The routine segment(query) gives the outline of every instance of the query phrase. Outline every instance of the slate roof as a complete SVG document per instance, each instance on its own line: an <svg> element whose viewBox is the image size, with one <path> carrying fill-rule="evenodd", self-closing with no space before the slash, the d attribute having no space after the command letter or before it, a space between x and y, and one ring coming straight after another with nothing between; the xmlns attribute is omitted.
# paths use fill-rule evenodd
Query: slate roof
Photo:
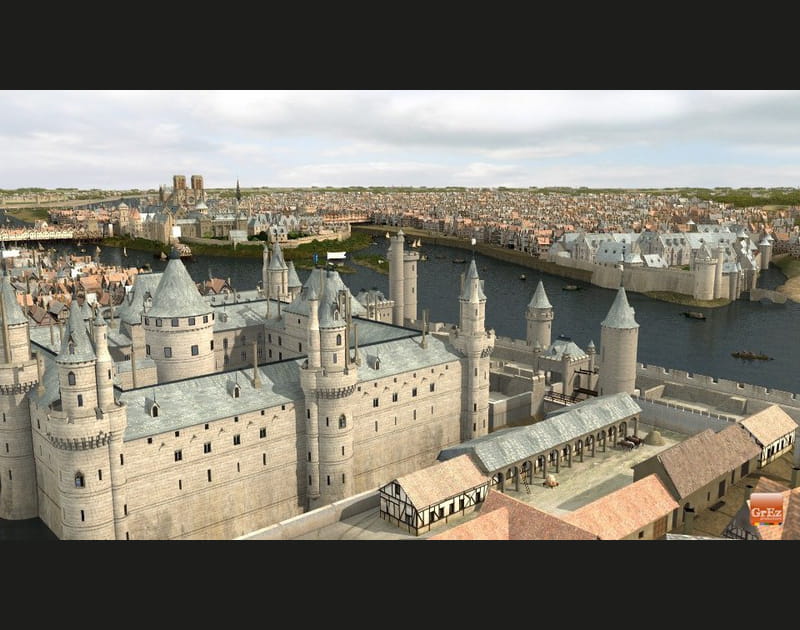
<svg viewBox="0 0 800 630"><path fill-rule="evenodd" d="M144 300L147 293L153 297L163 275L160 271L159 273L140 273L135 276L133 285L117 309L117 313L121 320L129 324L137 324L141 323L141 314L144 308Z"/></svg>
<svg viewBox="0 0 800 630"><path fill-rule="evenodd" d="M474 258L470 262L464 280L464 287L460 299L465 301L474 302L486 301L486 297L483 291L481 282L477 270Z"/></svg>
<svg viewBox="0 0 800 630"><path fill-rule="evenodd" d="M65 328L58 359L59 363L77 363L94 360L96 357L92 341L87 329L87 323L83 315L83 309L77 300L73 300ZM70 346L74 350L70 353Z"/></svg>
<svg viewBox="0 0 800 630"><path fill-rule="evenodd" d="M601 325L608 328L627 329L638 328L639 324L635 320L634 313L634 309L629 305L624 287L620 287L609 311L606 317L601 323Z"/></svg>
<svg viewBox="0 0 800 630"><path fill-rule="evenodd" d="M749 416L740 421L741 425L745 427L762 447L767 446L790 433L794 432L798 426L797 422L777 405L772 405L765 409Z"/></svg>
<svg viewBox="0 0 800 630"><path fill-rule="evenodd" d="M208 314L212 311L207 302L203 299L180 258L174 256L168 262L153 296L151 308L146 312L149 317L160 317L164 318L181 317L188 317Z"/></svg>
<svg viewBox="0 0 800 630"><path fill-rule="evenodd" d="M761 450L745 429L737 424L733 424L716 433L711 429L707 429L669 448L654 456L661 464L678 492L676 499L680 500L744 463L758 456Z"/></svg>
<svg viewBox="0 0 800 630"><path fill-rule="evenodd" d="M10 283L10 277L4 273L0 278L0 298L2 298L6 324L10 326L12 325L28 323L28 319L17 300L16 293Z"/></svg>
<svg viewBox="0 0 800 630"><path fill-rule="evenodd" d="M533 295L528 305L528 308L545 309L549 309L553 308L546 294L542 281L540 279Z"/></svg>
<svg viewBox="0 0 800 630"><path fill-rule="evenodd" d="M437 459L446 460L464 453L473 453L477 462L485 472L493 472L530 457L547 451L559 445L570 442L585 434L589 434L641 412L640 408L626 392L611 395L594 397L567 407L559 413L550 415L542 421L530 425L505 429L467 441L441 451Z"/></svg>
<svg viewBox="0 0 800 630"><path fill-rule="evenodd" d="M679 506L656 473L650 475L595 500L564 516L565 521L594 533L602 540L619 540L642 529L661 518L668 515Z"/></svg>

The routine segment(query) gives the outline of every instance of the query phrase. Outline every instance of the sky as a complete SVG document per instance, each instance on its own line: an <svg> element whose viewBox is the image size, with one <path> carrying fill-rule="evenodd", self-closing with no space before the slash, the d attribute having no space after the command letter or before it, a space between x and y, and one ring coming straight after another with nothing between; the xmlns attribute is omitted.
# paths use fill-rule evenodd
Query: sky
<svg viewBox="0 0 800 630"><path fill-rule="evenodd" d="M800 91L510 90L440 90L289 91L200 90L78 91L0 90L0 188L158 189L160 185L171 186L173 175L203 175L205 188L265 187L398 186L653 188L690 187L797 187L800 182Z"/></svg>

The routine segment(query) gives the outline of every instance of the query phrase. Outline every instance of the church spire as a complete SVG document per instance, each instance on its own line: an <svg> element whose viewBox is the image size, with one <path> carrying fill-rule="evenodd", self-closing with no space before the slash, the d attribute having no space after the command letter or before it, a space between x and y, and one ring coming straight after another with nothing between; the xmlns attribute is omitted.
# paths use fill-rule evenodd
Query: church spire
<svg viewBox="0 0 800 630"><path fill-rule="evenodd" d="M236 187L236 191L235 195L237 202L237 203L241 201L241 194L239 182L238 178L237 177Z"/></svg>

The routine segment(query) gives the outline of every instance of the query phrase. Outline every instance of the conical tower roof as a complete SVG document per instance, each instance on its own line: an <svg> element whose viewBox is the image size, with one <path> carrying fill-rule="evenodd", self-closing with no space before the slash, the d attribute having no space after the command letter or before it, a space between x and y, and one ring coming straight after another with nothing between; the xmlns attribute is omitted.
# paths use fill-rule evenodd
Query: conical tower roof
<svg viewBox="0 0 800 630"><path fill-rule="evenodd" d="M302 284L296 271L293 261L289 260L287 264L288 272L288 282L287 286L290 288L302 287Z"/></svg>
<svg viewBox="0 0 800 630"><path fill-rule="evenodd" d="M87 329L86 322L84 318L82 307L75 298L71 303L69 316L66 325L60 351L56 361L63 363L77 363L90 361L96 358L93 345Z"/></svg>
<svg viewBox="0 0 800 630"><path fill-rule="evenodd" d="M272 258L271 259L268 268L270 270L285 270L287 267L282 254L282 251L278 242L276 241L273 246Z"/></svg>
<svg viewBox="0 0 800 630"><path fill-rule="evenodd" d="M634 313L634 309L629 305L624 287L620 287L607 315L600 325L607 328L628 329L638 328L639 324L635 320Z"/></svg>
<svg viewBox="0 0 800 630"><path fill-rule="evenodd" d="M542 309L548 309L553 308L547 297L542 281L540 279L531 300L528 305L529 308Z"/></svg>
<svg viewBox="0 0 800 630"><path fill-rule="evenodd" d="M466 301L472 302L485 301L487 296L483 293L474 258L470 262L469 267L465 276L465 280L463 290L460 299Z"/></svg>
<svg viewBox="0 0 800 630"><path fill-rule="evenodd" d="M171 257L153 296L151 308L147 312L147 316L168 318L177 317L189 317L211 313L211 308L202 297L180 258Z"/></svg>
<svg viewBox="0 0 800 630"><path fill-rule="evenodd" d="M0 295L3 301L4 314L7 325L11 325L27 323L28 320L23 311L16 298L16 293L10 282L10 277L4 272L0 281Z"/></svg>

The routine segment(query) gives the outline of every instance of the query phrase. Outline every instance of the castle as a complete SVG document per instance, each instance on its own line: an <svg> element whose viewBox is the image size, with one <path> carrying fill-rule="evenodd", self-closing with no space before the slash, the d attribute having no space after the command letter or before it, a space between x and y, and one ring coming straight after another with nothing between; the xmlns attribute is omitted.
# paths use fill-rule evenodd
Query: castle
<svg viewBox="0 0 800 630"><path fill-rule="evenodd" d="M442 450L490 433L490 357L495 350L495 335L485 324L486 296L473 259L461 281L459 324L433 332L417 324L417 252L405 250L402 230L392 237L390 248L390 300L365 305L354 298L334 268L316 267L302 285L292 264L285 262L278 242L265 249L259 289L225 296L201 296L176 251L162 273L139 274L119 310L92 310L87 302L75 298L63 326L30 327L6 274L0 278L0 411L0 519L41 519L59 539L229 539L377 487L391 479L433 464ZM528 309L528 353L539 369L561 374L563 392L598 389L604 394L634 390L637 326L622 287L603 325L601 353L596 368L593 343L587 354L565 339L550 340L551 307L540 283ZM531 409L541 404L542 388L531 399Z"/></svg>

